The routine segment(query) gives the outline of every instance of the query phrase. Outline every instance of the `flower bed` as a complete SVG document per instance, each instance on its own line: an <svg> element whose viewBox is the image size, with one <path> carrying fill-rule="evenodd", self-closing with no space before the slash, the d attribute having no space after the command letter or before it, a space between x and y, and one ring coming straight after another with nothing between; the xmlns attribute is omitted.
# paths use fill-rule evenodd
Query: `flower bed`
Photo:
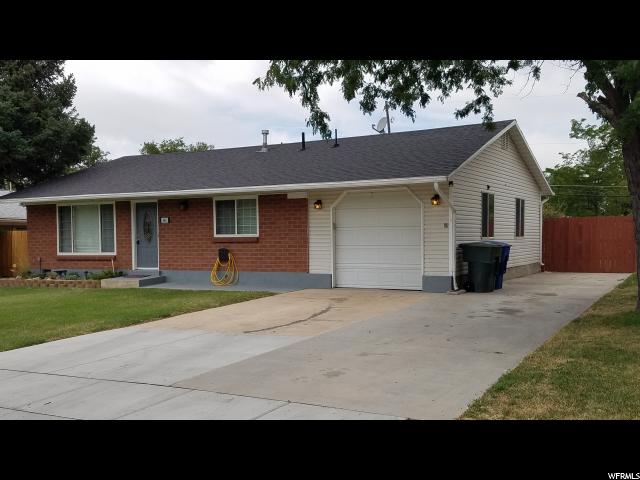
<svg viewBox="0 0 640 480"><path fill-rule="evenodd" d="M100 280L87 280L83 279L79 280L44 279L36 278L25 279L13 278L2 278L0 281L0 287L21 287L50 288L100 288Z"/></svg>

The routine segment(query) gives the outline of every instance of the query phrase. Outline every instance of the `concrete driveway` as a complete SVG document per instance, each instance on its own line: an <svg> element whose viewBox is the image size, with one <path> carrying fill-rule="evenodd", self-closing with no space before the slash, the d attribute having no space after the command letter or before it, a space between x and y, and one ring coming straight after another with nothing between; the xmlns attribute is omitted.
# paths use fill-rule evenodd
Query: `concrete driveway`
<svg viewBox="0 0 640 480"><path fill-rule="evenodd" d="M507 281L502 290L487 294L444 295L419 292L345 289L299 291L185 315L137 326L97 333L0 353L0 419L20 418L137 419L331 419L455 418L502 374L624 278L625 274L574 274L544 273Z"/></svg>

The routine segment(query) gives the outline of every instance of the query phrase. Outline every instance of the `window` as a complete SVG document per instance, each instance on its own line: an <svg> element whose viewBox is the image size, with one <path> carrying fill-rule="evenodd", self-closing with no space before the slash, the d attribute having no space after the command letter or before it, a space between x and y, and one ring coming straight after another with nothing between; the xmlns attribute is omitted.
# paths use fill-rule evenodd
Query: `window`
<svg viewBox="0 0 640 480"><path fill-rule="evenodd" d="M494 237L494 194L486 192L482 192L482 230L481 237Z"/></svg>
<svg viewBox="0 0 640 480"><path fill-rule="evenodd" d="M214 236L258 236L258 221L257 198L220 199L214 200L215 206L215 218L214 222L215 226Z"/></svg>
<svg viewBox="0 0 640 480"><path fill-rule="evenodd" d="M515 236L520 237L524 236L524 226L525 220L524 212L525 212L524 208L525 203L524 199L516 198L516 213L515 232Z"/></svg>
<svg viewBox="0 0 640 480"><path fill-rule="evenodd" d="M113 204L88 204L86 205L78 205L58 206L58 253L96 254L105 253L115 254L115 221Z"/></svg>

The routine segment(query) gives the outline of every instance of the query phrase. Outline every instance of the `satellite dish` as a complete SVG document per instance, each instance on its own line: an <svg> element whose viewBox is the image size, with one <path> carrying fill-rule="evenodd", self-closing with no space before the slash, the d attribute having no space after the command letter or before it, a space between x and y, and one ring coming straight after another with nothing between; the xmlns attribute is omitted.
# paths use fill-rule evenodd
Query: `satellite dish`
<svg viewBox="0 0 640 480"><path fill-rule="evenodd" d="M387 124L387 120L385 116L378 121L378 122L376 126L375 127L372 123L372 129L373 129L379 133L384 133L385 128Z"/></svg>

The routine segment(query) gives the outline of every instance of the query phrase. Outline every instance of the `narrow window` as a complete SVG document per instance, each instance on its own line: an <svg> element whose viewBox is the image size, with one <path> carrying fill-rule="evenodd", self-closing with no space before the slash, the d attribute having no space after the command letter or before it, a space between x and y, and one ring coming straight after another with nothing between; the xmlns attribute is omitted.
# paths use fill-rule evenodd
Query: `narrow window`
<svg viewBox="0 0 640 480"><path fill-rule="evenodd" d="M257 199L253 198L247 199L233 199L215 200L215 236L258 236L258 222Z"/></svg>
<svg viewBox="0 0 640 480"><path fill-rule="evenodd" d="M494 237L494 194L486 192L482 192L482 226L481 237Z"/></svg>
<svg viewBox="0 0 640 480"><path fill-rule="evenodd" d="M58 207L58 220L59 224L58 227L59 249L60 252L68 253L72 252L72 231L71 206Z"/></svg>
<svg viewBox="0 0 640 480"><path fill-rule="evenodd" d="M516 198L516 213L515 236L520 237L524 236L524 229L525 217L524 213L525 203L524 199L520 199Z"/></svg>
<svg viewBox="0 0 640 480"><path fill-rule="evenodd" d="M114 233L114 215L113 206L109 204L100 205L101 244L101 252L115 252Z"/></svg>

